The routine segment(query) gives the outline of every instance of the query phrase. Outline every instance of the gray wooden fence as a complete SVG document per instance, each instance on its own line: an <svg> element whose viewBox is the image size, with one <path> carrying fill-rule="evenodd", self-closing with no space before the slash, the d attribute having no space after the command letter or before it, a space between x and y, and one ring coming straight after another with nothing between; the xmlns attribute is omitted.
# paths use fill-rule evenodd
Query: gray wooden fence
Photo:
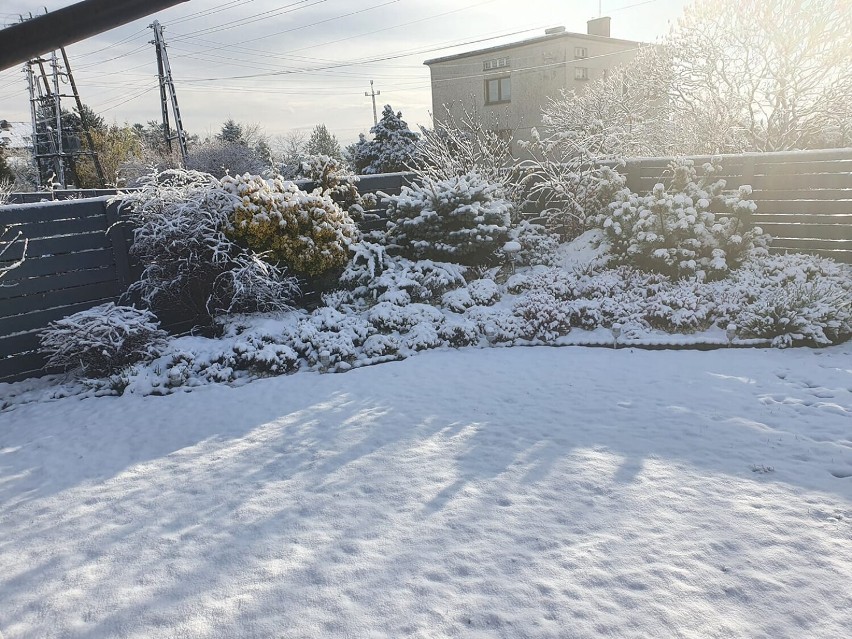
<svg viewBox="0 0 852 639"><path fill-rule="evenodd" d="M0 228L9 227L28 239L26 259L21 266L9 272L0 282L0 383L43 373L45 360L37 351L39 333L49 322L109 301L115 301L131 282L136 270L131 268L129 253L129 234L124 225L112 226L119 218L117 205L107 205L108 197L39 202L0 207ZM362 193L380 191L398 195L402 186L410 182L409 174L387 174L378 176L364 176L359 186ZM19 246L13 245L3 259L9 260L20 256Z"/></svg>
<svg viewBox="0 0 852 639"><path fill-rule="evenodd" d="M107 197L0 206L0 228L11 225L30 239L26 262L0 281L0 382L44 373L44 359L37 353L38 331L54 320L117 298L134 276L128 260L128 239L122 226L115 227L108 235L105 231L118 219L116 207L106 205ZM775 238L772 251L804 251L820 253L852 264L852 149L838 150L722 156L722 162L729 189L751 183L758 206L756 221ZM646 192L664 178L669 160L662 158L632 159L625 168L629 185L634 191ZM411 174L392 174L362 177L359 187L362 193L382 191L393 195L413 179ZM374 220L372 227L381 226L381 220ZM710 158L696 158L698 164Z"/></svg>
<svg viewBox="0 0 852 639"><path fill-rule="evenodd" d="M772 250L776 252L796 251L816 253L852 264L852 148L840 149L747 154L720 156L726 188L731 189L747 184L753 187L752 199L758 204L753 221L773 237ZM643 158L628 161L626 172L629 187L636 192L647 192L664 177L670 158ZM709 157L695 158L697 165L710 161Z"/></svg>

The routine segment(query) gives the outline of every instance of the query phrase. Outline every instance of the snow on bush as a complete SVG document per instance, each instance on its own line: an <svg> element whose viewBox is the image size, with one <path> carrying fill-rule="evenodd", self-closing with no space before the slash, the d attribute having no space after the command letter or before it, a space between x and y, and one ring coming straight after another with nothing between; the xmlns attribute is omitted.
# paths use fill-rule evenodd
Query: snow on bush
<svg viewBox="0 0 852 639"><path fill-rule="evenodd" d="M783 347L800 343L823 345L845 341L852 333L852 268L828 259L798 254L766 256L746 263L734 276L731 286L738 294L736 310L729 314L743 336L772 339L775 346Z"/></svg>
<svg viewBox="0 0 852 639"><path fill-rule="evenodd" d="M508 199L514 204L520 204L522 200L517 185L516 172L512 166L512 150L515 133L507 117L501 120L496 113L481 114L474 102L470 107L463 105L443 105L443 114L435 118L434 129L421 128L422 135L418 142L416 166L409 167L423 180L438 182L457 176L475 173L491 184L499 184Z"/></svg>
<svg viewBox="0 0 852 639"><path fill-rule="evenodd" d="M450 346L456 348L473 345L477 344L480 340L482 333L476 323L469 318L461 317L448 317L446 321L440 324L437 329L438 335Z"/></svg>
<svg viewBox="0 0 852 639"><path fill-rule="evenodd" d="M312 182L321 195L329 197L354 218L360 219L363 214L365 208L370 208L375 204L375 199L370 193L365 207L365 200L360 194L357 187L359 178L346 167L340 159L324 155L307 156L301 163L301 176Z"/></svg>
<svg viewBox="0 0 852 639"><path fill-rule="evenodd" d="M357 236L357 229L351 217L327 195L320 192L306 193L293 183L278 178L268 179L247 174L240 176L227 176L221 180L223 189L235 198L236 203L229 220L228 235L257 252L268 252L272 261L279 261L295 272L305 276L317 276L345 265L349 256L349 245Z"/></svg>
<svg viewBox="0 0 852 639"><path fill-rule="evenodd" d="M501 290L494 281L489 279L478 279L471 281L466 287L449 291L441 297L441 305L455 312L461 313L472 306L492 306L501 298Z"/></svg>
<svg viewBox="0 0 852 639"><path fill-rule="evenodd" d="M392 301L394 296L404 291L412 301L429 301L439 297L445 292L465 285L465 267L450 263L434 262L430 260L413 261L396 256L389 256L383 246L365 242L360 242L352 246L352 258L340 278L341 284L352 288L355 296L375 301L381 298Z"/></svg>
<svg viewBox="0 0 852 639"><path fill-rule="evenodd" d="M749 198L752 188L744 185L734 194L724 194L725 180L716 179L722 168L717 162L704 164L704 177L699 180L692 160L676 160L670 166L673 176L669 189L659 183L644 197L625 189L619 192L607 211L596 216L596 223L605 231L615 258L642 269L666 274L676 278L697 276L703 279L719 279L738 266L752 253L763 254L769 238L760 229L751 224L751 215L757 207Z"/></svg>
<svg viewBox="0 0 852 639"><path fill-rule="evenodd" d="M534 206L544 220L548 230L559 234L563 240L571 240L585 231L589 223L606 210L608 205L625 184L626 178L611 167L601 163L608 160L620 163L620 158L609 155L606 143L607 134L601 127L585 130L558 130L543 138L534 127L531 131L532 139L519 144L530 157L519 164L520 177L519 182L524 194L527 208Z"/></svg>
<svg viewBox="0 0 852 639"><path fill-rule="evenodd" d="M399 112L395 113L390 105L385 105L380 120L369 131L375 136L370 141L361 133L358 142L350 147L353 163L358 174L376 174L405 171L416 162L418 133L411 131Z"/></svg>
<svg viewBox="0 0 852 639"><path fill-rule="evenodd" d="M78 369L86 376L101 377L114 373L131 364L154 357L166 338L166 333L159 328L159 322L151 312L125 306L118 306L111 302L66 317L52 322L40 332L40 351L47 356L47 365L65 370Z"/></svg>
<svg viewBox="0 0 852 639"><path fill-rule="evenodd" d="M548 291L542 290L533 290L518 298L513 307L513 313L523 321L524 336L528 339L538 339L544 341L552 341L568 333L571 328L571 318L572 312L570 306Z"/></svg>
<svg viewBox="0 0 852 639"><path fill-rule="evenodd" d="M239 142L220 140L210 140L191 149L186 160L187 169L210 174L220 177L230 174L238 174L249 173L253 174L262 173L270 167L270 163L266 160L255 150Z"/></svg>
<svg viewBox="0 0 852 639"><path fill-rule="evenodd" d="M120 212L133 226L134 239L130 252L143 266L142 276L129 287L125 297L137 300L158 313L167 312L179 318L205 324L217 313L230 312L286 310L298 292L297 282L281 269L267 265L228 238L225 231L229 224L229 215L237 203L236 198L213 176L192 171L169 170L161 173L152 173L143 180L140 190L120 194L114 199L120 202Z"/></svg>
<svg viewBox="0 0 852 639"><path fill-rule="evenodd" d="M416 259L432 259L470 265L485 263L507 239L511 206L498 185L488 183L474 172L440 181L424 180L423 184L404 188L399 196L385 197L389 204L387 242L398 249L404 256Z"/></svg>
<svg viewBox="0 0 852 639"><path fill-rule="evenodd" d="M509 230L509 242L516 242L518 246L516 252L508 257L516 266L530 266L534 265L555 266L557 262L557 253L560 243L559 236L548 231L543 225L532 223L527 220L523 220Z"/></svg>
<svg viewBox="0 0 852 639"><path fill-rule="evenodd" d="M490 306L496 303L500 298L500 290L497 284L493 280L484 278L472 281L468 283L467 288L472 299L475 304L483 306Z"/></svg>

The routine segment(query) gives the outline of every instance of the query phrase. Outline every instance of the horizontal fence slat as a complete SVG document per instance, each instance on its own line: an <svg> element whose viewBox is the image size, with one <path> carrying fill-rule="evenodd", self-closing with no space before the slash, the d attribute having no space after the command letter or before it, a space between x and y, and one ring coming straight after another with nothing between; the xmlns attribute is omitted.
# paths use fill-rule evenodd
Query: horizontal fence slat
<svg viewBox="0 0 852 639"><path fill-rule="evenodd" d="M812 224L761 223L760 226L764 231L773 237L784 238L823 239L852 241L852 225L826 224L822 225Z"/></svg>
<svg viewBox="0 0 852 639"><path fill-rule="evenodd" d="M826 149L758 153L749 154L755 158L756 165L798 162L846 160L852 156L852 148L830 148Z"/></svg>
<svg viewBox="0 0 852 639"><path fill-rule="evenodd" d="M786 190L800 188L849 189L847 197L852 197L852 173L845 173L841 174L806 174L784 175L755 175L752 186L756 189L765 190L782 189Z"/></svg>
<svg viewBox="0 0 852 639"><path fill-rule="evenodd" d="M0 300L64 289L84 285L111 282L117 281L115 272L112 267L93 269L63 273L52 276L36 277L15 281L12 285L0 286Z"/></svg>
<svg viewBox="0 0 852 639"><path fill-rule="evenodd" d="M29 351L38 349L39 345L39 331L32 331L11 336L4 337L0 337L0 358L22 353Z"/></svg>
<svg viewBox="0 0 852 639"><path fill-rule="evenodd" d="M29 241L27 253L27 258L31 259L35 257L73 253L94 249L111 247L111 243L104 231L91 233L42 238Z"/></svg>
<svg viewBox="0 0 852 639"><path fill-rule="evenodd" d="M846 173L852 172L852 159L847 159L843 160L831 160L827 161L813 160L798 162L788 162L775 164L760 162L755 162L755 175L790 175L827 173L831 174Z"/></svg>
<svg viewBox="0 0 852 639"><path fill-rule="evenodd" d="M3 282L9 284L26 277L43 276L72 271L108 267L113 267L113 258L111 249L96 249L73 254L41 257L26 259L21 266L8 273Z"/></svg>
<svg viewBox="0 0 852 639"><path fill-rule="evenodd" d="M753 214L752 219L755 224L762 225L766 223L811 224L830 224L847 225L852 227L852 214L848 215L842 215L832 214L824 215L811 213L791 214L762 213L760 207L757 212Z"/></svg>
<svg viewBox="0 0 852 639"><path fill-rule="evenodd" d="M46 372L44 368L46 364L45 358L39 353L35 352L29 352L0 360L0 382L8 382L15 381L41 375Z"/></svg>
<svg viewBox="0 0 852 639"><path fill-rule="evenodd" d="M852 251L852 241L844 240L813 239L807 238L779 238L773 245L780 247L805 251L810 250L824 250L847 251Z"/></svg>
<svg viewBox="0 0 852 639"><path fill-rule="evenodd" d="M24 332L44 328L49 322L60 319L72 314L112 300L108 297L100 300L95 300L59 307L41 310L23 315L17 315L9 317L0 317L0 335L9 335L13 333Z"/></svg>
<svg viewBox="0 0 852 639"><path fill-rule="evenodd" d="M640 177L647 178L657 178L662 177L671 179L672 172L667 165L648 165L643 162L640 166ZM735 163L731 162L722 164L723 174L729 176L740 176L742 172L743 163L740 161ZM701 163L696 163L695 166L699 178L705 174Z"/></svg>
<svg viewBox="0 0 852 639"><path fill-rule="evenodd" d="M107 232L106 216L95 216L46 222L24 223L14 225L13 229L20 232L30 240L61 235L95 232Z"/></svg>
<svg viewBox="0 0 852 639"><path fill-rule="evenodd" d="M0 207L0 226L19 223L46 222L63 219L93 217L105 215L105 202L101 200L72 200L68 201L45 203L41 206L29 205L13 205Z"/></svg>
<svg viewBox="0 0 852 639"><path fill-rule="evenodd" d="M791 188L775 189L767 189L755 187L751 197L755 200L790 201L799 201L803 200L816 201L840 201L847 200L852 206L852 190L844 189Z"/></svg>
<svg viewBox="0 0 852 639"><path fill-rule="evenodd" d="M852 201L822 200L761 200L758 205L757 213L766 214L795 214L806 215L812 212L819 215L844 214L852 216Z"/></svg>
<svg viewBox="0 0 852 639"><path fill-rule="evenodd" d="M106 282L61 289L4 300L0 300L0 317L4 317L23 314L53 307L69 305L107 298L116 298L123 292L118 282L114 280Z"/></svg>

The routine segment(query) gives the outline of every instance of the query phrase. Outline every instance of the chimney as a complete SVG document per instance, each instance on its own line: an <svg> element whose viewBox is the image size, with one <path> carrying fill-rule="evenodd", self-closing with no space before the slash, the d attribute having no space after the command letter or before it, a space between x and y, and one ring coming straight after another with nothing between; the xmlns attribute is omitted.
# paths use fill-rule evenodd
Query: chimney
<svg viewBox="0 0 852 639"><path fill-rule="evenodd" d="M590 20L587 23L587 31L588 35L592 35L606 37L610 37L610 29L611 17L601 17L596 19Z"/></svg>

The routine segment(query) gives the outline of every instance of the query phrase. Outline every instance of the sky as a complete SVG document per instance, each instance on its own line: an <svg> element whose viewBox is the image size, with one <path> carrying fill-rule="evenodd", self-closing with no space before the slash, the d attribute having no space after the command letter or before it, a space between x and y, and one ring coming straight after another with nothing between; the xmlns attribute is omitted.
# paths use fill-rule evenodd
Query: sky
<svg viewBox="0 0 852 639"><path fill-rule="evenodd" d="M688 0L320 0L192 0L66 47L82 100L109 121L119 124L159 120L160 112L153 33L148 27L155 18L162 24L185 130L203 137L217 133L227 118L258 126L271 136L297 130L308 131L322 122L345 146L373 125L370 80L381 94L376 98L379 111L385 103L402 112L410 126L431 124L430 76L424 60L542 35L547 27L564 26L569 31L585 33L587 20L602 15L612 16L612 37L653 42L667 33L671 24L680 16ZM24 74L18 67L0 71L0 120L29 121L29 105ZM7 25L19 21L19 15L54 10L75 3L69 0L0 0L0 23Z"/></svg>

